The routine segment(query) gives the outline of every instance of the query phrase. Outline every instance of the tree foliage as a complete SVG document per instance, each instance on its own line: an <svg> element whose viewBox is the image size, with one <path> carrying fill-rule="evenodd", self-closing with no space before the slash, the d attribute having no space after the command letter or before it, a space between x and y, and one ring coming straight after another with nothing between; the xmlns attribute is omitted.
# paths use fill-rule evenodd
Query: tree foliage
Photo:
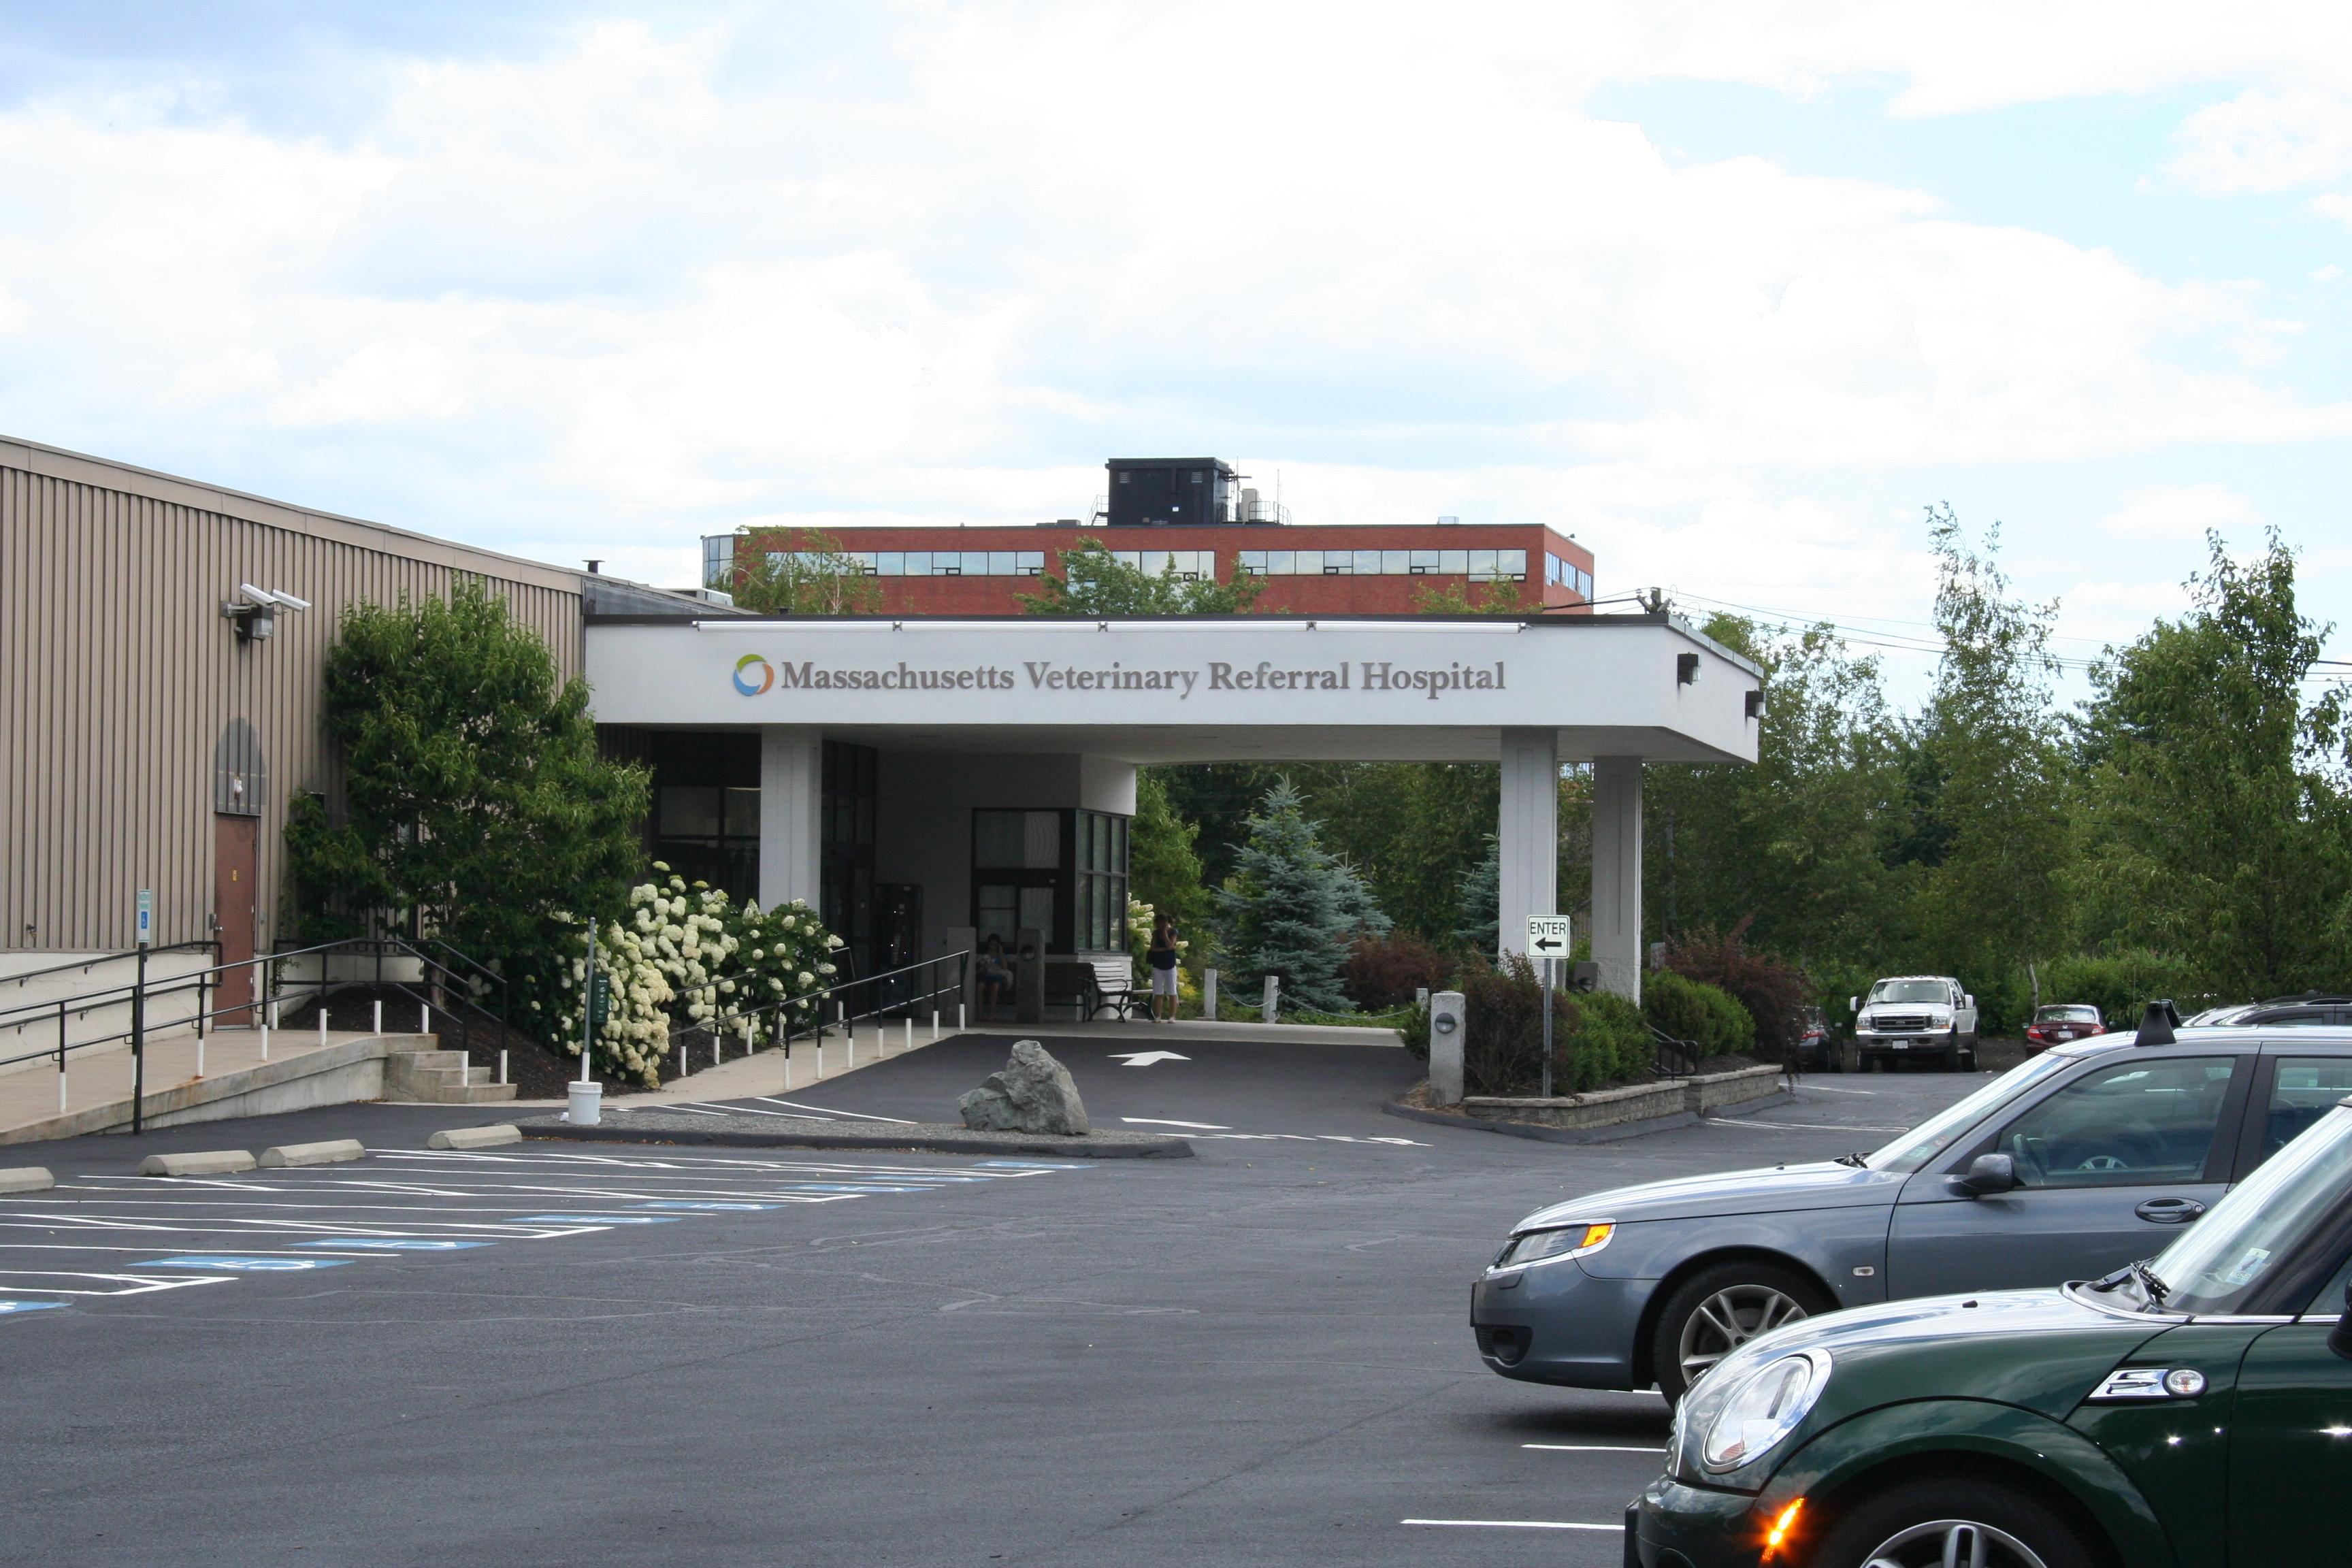
<svg viewBox="0 0 2352 1568"><path fill-rule="evenodd" d="M1234 615L1246 613L1264 588L1264 578L1238 573L1230 583L1219 584L1212 578L1189 579L1177 574L1172 560L1156 575L1120 561L1098 541L1087 540L1059 552L1060 575L1047 574L1039 579L1039 593L1019 595L1024 614L1061 616Z"/></svg>
<svg viewBox="0 0 2352 1568"><path fill-rule="evenodd" d="M2344 688L2311 684L2325 631L2297 610L2294 559L2274 534L2262 556L2241 565L2212 538L2209 568L2191 581L2192 610L2111 655L2094 674L2095 696L2082 718L2081 740L2087 757L2085 929L2095 941L2194 956L2208 987L2228 995L2268 995L2312 986L2340 988L2352 977L2352 818L2344 754Z"/></svg>
<svg viewBox="0 0 2352 1568"><path fill-rule="evenodd" d="M880 582L844 552L837 541L823 532L787 531L779 539L773 532L738 528L731 583L713 585L729 587L737 607L762 614L812 616L845 616L877 614L885 606Z"/></svg>
<svg viewBox="0 0 2352 1568"><path fill-rule="evenodd" d="M345 809L337 822L315 795L299 801L287 831L289 863L304 936L319 939L401 926L437 934L486 963L549 952L560 928L577 935L588 912L619 906L643 860L638 831L647 810L647 773L599 757L584 682L560 679L554 660L534 632L512 621L505 603L471 581L459 583L447 600L348 607L325 671L326 724L345 768Z"/></svg>
<svg viewBox="0 0 2352 1568"><path fill-rule="evenodd" d="M1195 943L1188 955L1197 961L1204 950L1196 942L1204 933L1212 901L1195 844L1201 829L1177 814L1171 805L1166 781L1159 771L1147 768L1137 771L1137 813L1131 827L1129 869L1131 896L1177 922L1178 930Z"/></svg>
<svg viewBox="0 0 2352 1568"><path fill-rule="evenodd" d="M1255 988L1268 973L1280 975L1286 1005L1334 1013L1353 1009L1343 984L1344 969L1359 934L1383 935L1391 926L1351 867L1324 848L1297 791L1285 779L1267 791L1258 812L1251 816L1233 877L1217 891L1221 947L1234 978L1244 988Z"/></svg>

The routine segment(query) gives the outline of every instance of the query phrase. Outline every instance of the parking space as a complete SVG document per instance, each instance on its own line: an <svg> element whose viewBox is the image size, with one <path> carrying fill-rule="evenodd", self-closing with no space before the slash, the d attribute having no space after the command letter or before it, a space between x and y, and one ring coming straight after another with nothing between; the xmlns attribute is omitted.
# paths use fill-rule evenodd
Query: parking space
<svg viewBox="0 0 2352 1568"><path fill-rule="evenodd" d="M1654 1470L1667 1417L1654 1394L1578 1394L1499 1380L1478 1363L1466 1325L1467 1284L1517 1217L1558 1197L1655 1176L1828 1155L1867 1145L1978 1079L1832 1079L1766 1110L1614 1144L1564 1147L1399 1121L1378 1107L1415 1066L1392 1049L1194 1046L1144 1066L1059 1040L1097 1122L1195 1122L1195 1160L1095 1163L538 1143L454 1155L418 1147L440 1114L362 1106L156 1134L181 1149L355 1134L373 1152L355 1164L184 1182L131 1177L142 1147L110 1138L38 1153L61 1172L57 1192L0 1200L0 1346L13 1371L0 1433L18 1485L12 1553L22 1560L137 1564L203 1554L260 1563L1617 1563L1621 1507ZM781 1114L936 1120L1002 1058L1010 1038L939 1047L766 1105Z"/></svg>

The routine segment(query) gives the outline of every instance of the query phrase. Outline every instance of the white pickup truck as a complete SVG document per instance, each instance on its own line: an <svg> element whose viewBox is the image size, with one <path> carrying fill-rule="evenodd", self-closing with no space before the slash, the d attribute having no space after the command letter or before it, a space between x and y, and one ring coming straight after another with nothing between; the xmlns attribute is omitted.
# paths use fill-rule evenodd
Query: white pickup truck
<svg viewBox="0 0 2352 1568"><path fill-rule="evenodd" d="M1880 1070L1902 1058L1928 1058L1948 1070L1975 1070L1979 1013L1973 996L1964 992L1957 979L1946 976L1899 976L1877 980L1865 996L1849 999L1854 1015L1857 1066L1863 1071Z"/></svg>

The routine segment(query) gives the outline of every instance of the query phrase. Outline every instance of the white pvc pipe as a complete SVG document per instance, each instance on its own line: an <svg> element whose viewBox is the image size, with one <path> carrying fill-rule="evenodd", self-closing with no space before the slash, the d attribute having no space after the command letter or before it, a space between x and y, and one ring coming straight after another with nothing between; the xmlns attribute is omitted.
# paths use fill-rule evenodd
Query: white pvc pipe
<svg viewBox="0 0 2352 1568"><path fill-rule="evenodd" d="M58 1077L58 1112L61 1116L67 1113L68 1106L68 1075L65 1069L61 1068Z"/></svg>
<svg viewBox="0 0 2352 1568"><path fill-rule="evenodd" d="M271 1027L270 1023L263 1023L260 1031L260 1060L265 1063L269 1060L269 1038ZM273 1016L276 1010L274 1005L271 1010Z"/></svg>
<svg viewBox="0 0 2352 1568"><path fill-rule="evenodd" d="M502 1085L508 1082L508 1051L502 1047L499 1055L498 1082Z"/></svg>
<svg viewBox="0 0 2352 1568"><path fill-rule="evenodd" d="M380 999L373 1003L372 1025L371 1033L380 1035L383 1031L382 1014L383 1005Z"/></svg>
<svg viewBox="0 0 2352 1568"><path fill-rule="evenodd" d="M420 1034L431 1034L430 1011L429 1005L420 1005Z"/></svg>

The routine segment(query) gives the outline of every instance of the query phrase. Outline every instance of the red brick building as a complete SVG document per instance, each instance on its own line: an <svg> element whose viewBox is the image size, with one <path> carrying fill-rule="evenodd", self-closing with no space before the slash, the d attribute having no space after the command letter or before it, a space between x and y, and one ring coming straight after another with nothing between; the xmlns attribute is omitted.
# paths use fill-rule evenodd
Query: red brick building
<svg viewBox="0 0 2352 1568"><path fill-rule="evenodd" d="M1253 610L1271 614L1414 614L1428 593L1459 589L1482 604L1499 584L1515 589L1520 601L1549 609L1586 605L1593 597L1592 556L1584 546L1540 524L1380 524L1298 526L1265 515L1254 490L1234 491L1232 468L1214 459L1117 459L1108 465L1112 489L1093 521L1029 525L858 527L833 537L847 554L880 581L885 613L931 616L999 616L1021 613L1021 595L1037 593L1037 577L1060 574L1061 552L1091 540L1155 576L1171 563L1179 575L1228 582L1244 572L1265 579ZM731 580L735 535L705 538L704 581L722 588ZM753 533L752 546L772 552L807 545L805 532Z"/></svg>

